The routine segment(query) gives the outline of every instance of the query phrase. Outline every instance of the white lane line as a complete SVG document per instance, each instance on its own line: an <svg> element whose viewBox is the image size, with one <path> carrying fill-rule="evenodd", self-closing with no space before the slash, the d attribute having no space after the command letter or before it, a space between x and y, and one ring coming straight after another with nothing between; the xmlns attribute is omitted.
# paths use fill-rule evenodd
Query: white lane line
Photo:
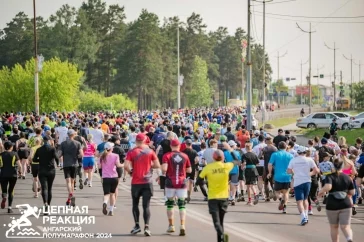
<svg viewBox="0 0 364 242"><path fill-rule="evenodd" d="M269 239L254 233L252 233L239 227L233 226L235 225L225 224L224 227L227 232L236 236L237 237L254 242L276 242ZM191 218L200 222L202 222L209 225L212 225L212 221L211 217L209 217L191 208L188 208L187 216L191 217ZM125 191L130 191L130 186L122 184L119 184L119 188ZM160 205L164 205L164 202L160 201L160 199L158 198L152 198L153 203Z"/></svg>

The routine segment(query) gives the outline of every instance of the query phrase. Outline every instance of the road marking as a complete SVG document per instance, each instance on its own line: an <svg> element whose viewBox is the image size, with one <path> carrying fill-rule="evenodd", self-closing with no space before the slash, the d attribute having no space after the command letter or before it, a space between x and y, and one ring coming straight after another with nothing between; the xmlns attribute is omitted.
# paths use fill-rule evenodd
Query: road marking
<svg viewBox="0 0 364 242"><path fill-rule="evenodd" d="M275 242L264 237L235 226L228 224L224 224L225 231L236 236L237 237L253 242ZM191 208L189 208L187 213L186 213L188 217L190 217L195 220L202 222L209 225L212 225L212 221L211 217L209 217ZM130 191L130 186L123 184L119 184L119 189L126 191ZM159 198L152 197L152 202L159 205L164 205L164 202L161 202Z"/></svg>

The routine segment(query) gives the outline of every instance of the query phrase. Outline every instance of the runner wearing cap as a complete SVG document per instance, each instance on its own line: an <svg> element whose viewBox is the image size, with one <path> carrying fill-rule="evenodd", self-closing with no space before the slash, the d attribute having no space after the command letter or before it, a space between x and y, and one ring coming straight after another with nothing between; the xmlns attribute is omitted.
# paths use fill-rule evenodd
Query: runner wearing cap
<svg viewBox="0 0 364 242"><path fill-rule="evenodd" d="M318 166L320 170L321 176L321 187L324 187L325 183L326 176L331 174L336 171L334 165L331 161L332 154L331 154L327 152L320 152L322 153L318 155L323 159L322 162L320 162ZM326 201L327 197L325 195L324 198L323 204L326 204Z"/></svg>
<svg viewBox="0 0 364 242"><path fill-rule="evenodd" d="M217 233L217 242L224 242L228 241L228 236L224 234L224 217L228 207L229 190L229 186L228 184L230 171L234 168L234 163L224 163L225 158L224 153L220 150L216 150L213 155L214 162L207 164L199 175L200 179L207 179L209 184L208 195L208 201L209 213L211 214L214 226Z"/></svg>
<svg viewBox="0 0 364 242"><path fill-rule="evenodd" d="M102 183L104 194L104 200L102 208L103 215L113 216L113 211L116 201L116 193L119 180L118 175L117 169L123 167L123 164L120 163L120 159L118 154L113 153L114 143L108 142L104 144L104 150L100 157L100 160L98 165L100 174L102 178ZM110 200L109 208L109 212L107 212L107 205Z"/></svg>
<svg viewBox="0 0 364 242"><path fill-rule="evenodd" d="M132 229L131 234L136 234L142 231L139 224L139 203L140 197L142 197L143 215L145 225L144 232L145 236L151 236L151 231L149 230L150 210L150 201L153 194L152 174L153 170L151 169L160 169L160 165L156 153L144 144L147 139L147 135L141 133L136 136L136 140L135 147L127 153L126 159L124 165L125 171L129 173L132 177L131 188L131 192L133 204L132 211L134 218L135 223L135 227Z"/></svg>
<svg viewBox="0 0 364 242"><path fill-rule="evenodd" d="M33 158L38 148L40 148L42 143L42 139L38 138L35 138L35 146L32 147L30 152L29 159L29 163L31 164L31 168L33 179L32 189L34 193L34 197L36 198L38 197L38 193L41 189L38 182L39 166L39 161L34 160ZM43 138L43 141L46 142L51 139L47 136Z"/></svg>
<svg viewBox="0 0 364 242"><path fill-rule="evenodd" d="M239 168L236 164L230 172L229 176L230 188L230 192L229 203L233 206L235 205L237 188L239 184ZM223 153L224 151L225 162L228 163L241 160L241 157L239 153L235 150L237 145L235 141L231 140L227 144L224 144L224 148Z"/></svg>
<svg viewBox="0 0 364 242"><path fill-rule="evenodd" d="M320 172L316 165L313 159L305 156L307 150L305 146L300 146L297 150L298 156L292 159L289 163L287 173L289 174L293 174L295 199L296 199L298 209L301 216L301 223L302 227L308 223L308 198L310 190L311 184L311 176L312 176Z"/></svg>
<svg viewBox="0 0 364 242"><path fill-rule="evenodd" d="M68 135L68 139L61 143L60 158L63 159L63 166L64 174L66 181L67 189L69 194L66 203L67 206L72 205L70 206L75 206L74 187L74 181L76 177L76 171L78 164L78 158L83 157L83 151L80 143L74 140L76 133L73 129L69 129L67 133Z"/></svg>
<svg viewBox="0 0 364 242"><path fill-rule="evenodd" d="M89 134L88 133L85 147L83 149L84 153L82 161L84 173L85 175L85 186L87 183L89 187L92 187L92 183L93 169L95 165L95 161L96 145L93 141L93 137L92 134Z"/></svg>
<svg viewBox="0 0 364 242"><path fill-rule="evenodd" d="M165 191L167 199L168 199L166 203L167 209L167 213L169 224L167 232L171 233L175 232L174 221L174 199L176 196L178 200L177 203L179 210L181 224L180 227L180 236L185 236L185 229L186 209L185 209L187 193L187 184L186 173L191 173L192 171L191 164L188 156L184 153L179 151L180 143L178 139L173 139L170 143L172 151L167 153L163 155L162 162L162 171L166 176L165 184L166 188Z"/></svg>

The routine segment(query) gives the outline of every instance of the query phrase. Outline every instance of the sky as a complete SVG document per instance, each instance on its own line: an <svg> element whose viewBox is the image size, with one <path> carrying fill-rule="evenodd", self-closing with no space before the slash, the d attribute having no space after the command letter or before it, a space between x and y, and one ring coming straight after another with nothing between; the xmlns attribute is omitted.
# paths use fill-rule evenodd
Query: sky
<svg viewBox="0 0 364 242"><path fill-rule="evenodd" d="M296 25L297 21L303 30L309 30L309 21L312 21L312 48L312 75L316 75L319 67L319 74L324 74L324 78L318 80L319 84L329 85L333 81L334 65L334 51L324 46L325 41L329 47L333 47L335 41L337 49L336 54L336 81L340 81L340 71L342 71L343 81L349 84L350 80L351 62L343 57L354 58L353 66L353 81L357 82L359 78L359 61L361 61L361 79L364 81L364 0L275 0L266 4L266 48L273 71L272 77L274 82L277 78L278 72L278 64L277 55L283 56L287 51L287 54L279 60L279 78L296 78L296 81L285 82L290 86L301 85L301 60L304 64L309 58L309 35L302 32ZM184 21L194 12L200 14L207 25L209 31L214 31L220 26L227 27L232 35L239 26L247 31L247 0L112 0L106 0L107 4L118 4L125 7L128 22L137 19L143 8L158 15L162 21L164 17L178 16ZM0 28L4 28L18 12L22 11L32 17L33 11L33 0L0 0ZM64 4L79 7L84 0L36 0L37 14L46 18L53 14ZM252 35L258 43L263 44L263 4L252 0ZM305 84L309 68L308 63L303 66L303 84ZM302 16L309 17L322 17L320 18L303 18L289 17L280 15ZM352 17L354 16L363 16L355 18L336 18L339 17ZM318 84L315 77L311 84ZM341 23L343 22L360 22L358 23ZM262 63L252 63L260 65Z"/></svg>

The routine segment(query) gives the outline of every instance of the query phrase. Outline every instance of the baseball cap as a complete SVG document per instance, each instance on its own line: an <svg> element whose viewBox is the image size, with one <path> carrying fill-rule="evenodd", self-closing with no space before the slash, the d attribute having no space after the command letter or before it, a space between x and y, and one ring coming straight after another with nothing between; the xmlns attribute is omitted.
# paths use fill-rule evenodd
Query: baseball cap
<svg viewBox="0 0 364 242"><path fill-rule="evenodd" d="M298 155L299 154L306 153L307 149L307 148L303 146L299 146L297 150Z"/></svg>
<svg viewBox="0 0 364 242"><path fill-rule="evenodd" d="M328 142L329 141L325 138L322 138L321 140L321 144L327 144Z"/></svg>
<svg viewBox="0 0 364 242"><path fill-rule="evenodd" d="M227 139L228 138L224 135L223 134L220 138L220 141L226 141Z"/></svg>
<svg viewBox="0 0 364 242"><path fill-rule="evenodd" d="M106 150L111 150L114 146L114 144L110 142L106 142L108 143L105 143L104 148Z"/></svg>
<svg viewBox="0 0 364 242"><path fill-rule="evenodd" d="M65 127L67 125L65 121L62 121L61 124L62 127Z"/></svg>
<svg viewBox="0 0 364 242"><path fill-rule="evenodd" d="M187 144L192 144L193 143L191 139L186 139L185 142Z"/></svg>
<svg viewBox="0 0 364 242"><path fill-rule="evenodd" d="M170 145L175 147L180 145L180 143L178 139L173 139L172 141L171 139Z"/></svg>
<svg viewBox="0 0 364 242"><path fill-rule="evenodd" d="M228 142L229 146L233 147L231 146L236 146L237 144L235 141L231 140Z"/></svg>
<svg viewBox="0 0 364 242"><path fill-rule="evenodd" d="M259 130L255 130L254 133L256 135L260 135L260 131Z"/></svg>
<svg viewBox="0 0 364 242"><path fill-rule="evenodd" d="M72 129L69 129L67 133L68 135L72 135L76 134L76 131Z"/></svg>
<svg viewBox="0 0 364 242"><path fill-rule="evenodd" d="M120 126L118 125L117 124L115 128L117 129L115 130L120 130Z"/></svg>
<svg viewBox="0 0 364 242"><path fill-rule="evenodd" d="M139 133L136 137L136 141L145 141L146 137L146 135L142 133Z"/></svg>

